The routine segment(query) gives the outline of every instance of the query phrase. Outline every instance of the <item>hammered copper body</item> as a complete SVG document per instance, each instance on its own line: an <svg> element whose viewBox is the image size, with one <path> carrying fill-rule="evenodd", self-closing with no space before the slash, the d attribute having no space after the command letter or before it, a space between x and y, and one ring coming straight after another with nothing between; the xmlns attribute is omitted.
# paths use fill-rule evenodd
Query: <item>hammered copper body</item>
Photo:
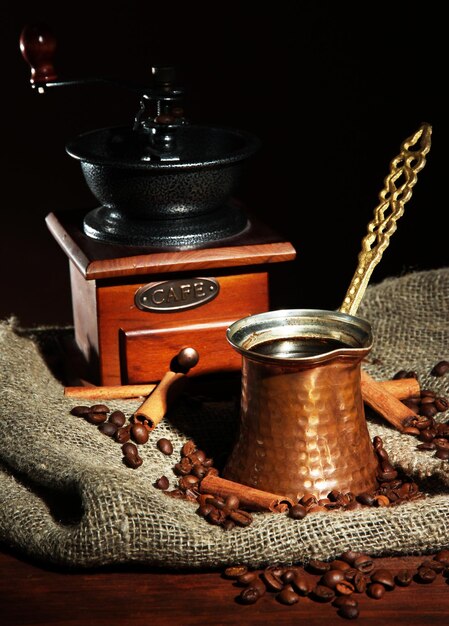
<svg viewBox="0 0 449 626"><path fill-rule="evenodd" d="M264 313L239 320L228 328L227 337L233 348L242 354L241 422L238 437L223 472L225 478L263 490L283 494L295 500L307 492L324 498L333 489L358 494L376 487L377 462L366 424L360 382L361 361L370 351L372 344L371 328L367 321L340 312L316 310L289 310ZM324 343L320 353L302 352L301 341L311 340ZM271 345L278 346L274 354L267 353L264 347ZM328 340L342 347L325 350Z"/></svg>

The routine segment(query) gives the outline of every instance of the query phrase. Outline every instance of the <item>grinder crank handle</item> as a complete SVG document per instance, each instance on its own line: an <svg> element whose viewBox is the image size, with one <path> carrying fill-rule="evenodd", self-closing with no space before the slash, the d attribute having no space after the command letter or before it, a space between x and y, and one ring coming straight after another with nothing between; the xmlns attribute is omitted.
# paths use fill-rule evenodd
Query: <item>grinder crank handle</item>
<svg viewBox="0 0 449 626"><path fill-rule="evenodd" d="M144 423L151 432L164 417L167 411L169 406L179 394L184 385L185 377L189 370L196 366L199 360L199 354L194 348L188 347L181 350L174 358L171 363L170 370L166 372L155 389L141 405L134 414L135 419Z"/></svg>
<svg viewBox="0 0 449 626"><path fill-rule="evenodd" d="M19 41L22 56L31 68L31 75L30 82L33 88L37 89L38 93L45 93L46 88L91 84L105 84L134 91L140 94L151 94L157 90L149 89L148 85L142 85L115 80L104 77L98 77L76 78L68 80L59 80L55 68L54 59L57 46L57 40L51 28L44 24L28 24L22 30ZM180 90L171 90L171 96L165 94L163 99L177 99L181 94ZM163 79L171 68L152 68L153 73L161 73ZM157 91L162 89L158 84ZM164 82L163 88L166 89Z"/></svg>

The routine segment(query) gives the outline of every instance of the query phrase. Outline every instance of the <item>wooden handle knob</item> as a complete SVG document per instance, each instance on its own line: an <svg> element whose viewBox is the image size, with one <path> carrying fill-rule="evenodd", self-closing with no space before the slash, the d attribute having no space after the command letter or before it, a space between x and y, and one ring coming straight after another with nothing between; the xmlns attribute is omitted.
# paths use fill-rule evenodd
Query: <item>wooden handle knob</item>
<svg viewBox="0 0 449 626"><path fill-rule="evenodd" d="M44 25L26 25L23 29L20 36L20 49L23 57L31 67L31 76L30 81L32 85L46 83L57 79L53 61L57 43L55 38L50 28Z"/></svg>

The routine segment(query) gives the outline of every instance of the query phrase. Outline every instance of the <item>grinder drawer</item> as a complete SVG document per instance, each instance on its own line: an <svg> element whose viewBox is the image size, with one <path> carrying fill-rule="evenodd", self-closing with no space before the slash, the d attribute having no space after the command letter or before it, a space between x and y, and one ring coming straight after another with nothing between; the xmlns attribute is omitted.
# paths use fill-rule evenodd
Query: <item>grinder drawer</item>
<svg viewBox="0 0 449 626"><path fill-rule="evenodd" d="M219 371L225 372L238 369L241 364L241 356L228 345L225 338L226 330L233 320L225 320L219 322L187 325L161 329L120 330L120 350L121 378L124 384L136 384L150 382L159 380L170 367L170 362L182 348L189 347L195 348L199 354L199 362L191 371L190 375L207 374Z"/></svg>

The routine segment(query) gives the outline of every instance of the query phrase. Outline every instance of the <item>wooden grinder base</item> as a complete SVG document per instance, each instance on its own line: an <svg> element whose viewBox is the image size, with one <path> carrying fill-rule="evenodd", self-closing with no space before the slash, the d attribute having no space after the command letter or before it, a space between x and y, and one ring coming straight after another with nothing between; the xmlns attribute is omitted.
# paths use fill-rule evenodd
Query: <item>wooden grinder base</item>
<svg viewBox="0 0 449 626"><path fill-rule="evenodd" d="M46 219L48 228L69 259L72 302L76 343L86 361L90 382L102 385L136 384L160 381L170 366L170 362L183 347L194 347L200 355L199 363L192 371L192 375L231 371L241 368L241 357L228 345L225 334L228 326L241 317L269 310L269 276L271 264L293 260L297 256L294 247L263 224L251 219L248 228L237 236L209 244L205 247L181 250L124 246L97 241L85 235L82 228L83 212L50 213ZM212 278L219 283L219 293L214 299L190 309L159 312L138 309L134 300L137 289L152 283L181 279Z"/></svg>

